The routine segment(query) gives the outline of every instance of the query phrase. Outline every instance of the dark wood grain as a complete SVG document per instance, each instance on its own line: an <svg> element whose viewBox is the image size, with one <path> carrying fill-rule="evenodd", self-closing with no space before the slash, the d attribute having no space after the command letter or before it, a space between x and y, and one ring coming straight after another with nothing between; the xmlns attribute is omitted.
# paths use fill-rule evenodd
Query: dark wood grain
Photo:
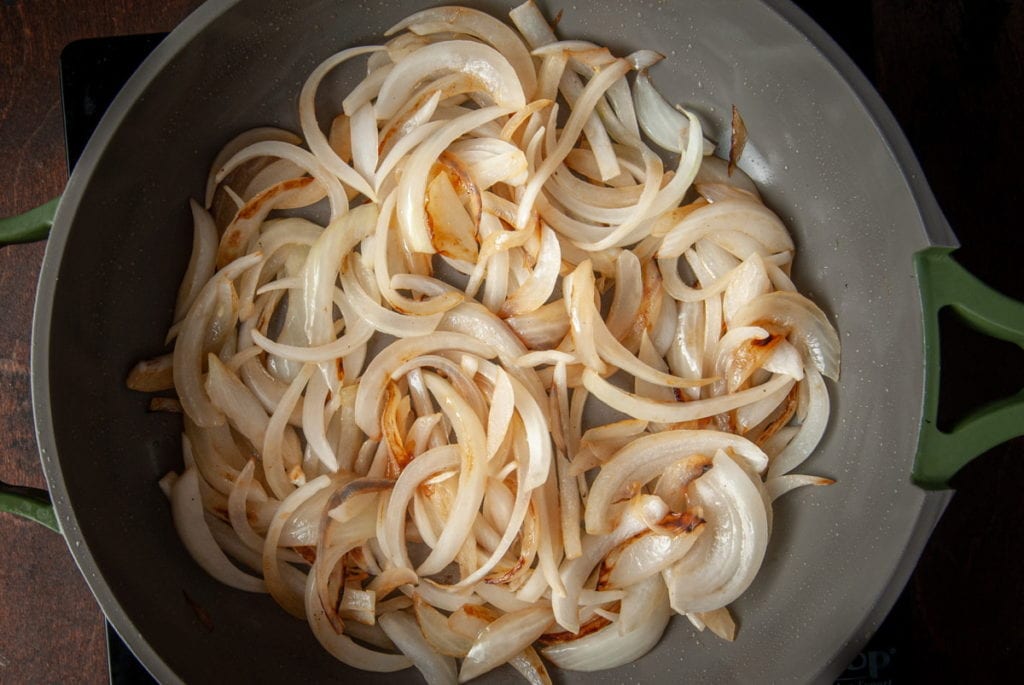
<svg viewBox="0 0 1024 685"><path fill-rule="evenodd" d="M1024 231L1018 207L1020 128L1024 113L1024 3L1017 0L805 0L800 3L834 35L873 80L909 137L940 203L962 241L961 260L999 289L1024 300L1024 283L1018 263L1024 250ZM1001 682L1024 657L1024 540L1019 523L1024 513L1024 441L1018 439L993 450L956 477L957 495L930 542L904 597L912 618L901 681ZM59 53L69 41L84 37L169 30L198 4L196 0L126 0L83 3L48 0L3 0L0 17L0 216L22 212L57 195L66 181L57 71ZM40 528L0 514L0 683L107 682L101 615L61 538ZM32 305L43 246L0 247L0 479L43 486L33 432L29 388L29 342ZM1023 362L1019 351L1000 362L982 355L975 370L948 388L949 396L992 397L1018 389Z"/></svg>
<svg viewBox="0 0 1024 685"><path fill-rule="evenodd" d="M93 2L62 2L58 0L3 0L0 11L0 217L23 212L60 194L67 180L59 93L58 62L62 48L73 40L89 37L170 30L200 3L196 0L128 0ZM42 528L6 515L0 515L0 650L0 683L108 683L102 616L62 538ZM34 436L29 383L30 330L35 291L44 244L0 247L0 480L43 487L44 483Z"/></svg>

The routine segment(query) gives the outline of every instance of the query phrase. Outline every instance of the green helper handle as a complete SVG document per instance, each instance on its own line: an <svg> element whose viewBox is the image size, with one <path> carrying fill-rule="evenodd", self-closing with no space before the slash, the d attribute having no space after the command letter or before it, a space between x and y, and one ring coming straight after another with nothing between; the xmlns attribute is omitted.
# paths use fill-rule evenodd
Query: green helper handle
<svg viewBox="0 0 1024 685"><path fill-rule="evenodd" d="M948 306L970 327L988 336L1013 343L1024 349L1024 305L988 287L952 259L953 247L932 247L917 253L914 259L921 295L924 326L925 371L924 410L912 478L919 487L932 490L949 488L948 483L955 473L975 457L1005 441L1024 434L1024 390L1008 398L992 402L963 419L948 433L937 427L940 378L939 311Z"/></svg>
<svg viewBox="0 0 1024 685"><path fill-rule="evenodd" d="M12 485L0 480L0 511L10 513L34 521L60 533L60 528L48 493L44 490ZM17 243L22 243L45 239L49 234L60 198L56 198L19 216L0 219L0 246Z"/></svg>
<svg viewBox="0 0 1024 685"><path fill-rule="evenodd" d="M0 510L31 520L59 533L60 529L49 495L45 490L20 486L16 486L0 481Z"/></svg>
<svg viewBox="0 0 1024 685"><path fill-rule="evenodd" d="M60 198L58 197L21 215L0 219L0 246L9 244L30 242L45 239L48 235L51 228Z"/></svg>

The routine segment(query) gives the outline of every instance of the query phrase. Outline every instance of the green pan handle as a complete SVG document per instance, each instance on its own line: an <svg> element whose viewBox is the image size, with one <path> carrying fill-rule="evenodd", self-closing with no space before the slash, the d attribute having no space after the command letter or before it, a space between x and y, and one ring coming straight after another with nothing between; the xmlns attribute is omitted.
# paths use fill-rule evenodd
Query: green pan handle
<svg viewBox="0 0 1024 685"><path fill-rule="evenodd" d="M12 217L0 219L0 246L9 244L30 242L45 239L49 234L60 198L58 197L23 214Z"/></svg>
<svg viewBox="0 0 1024 685"><path fill-rule="evenodd" d="M44 490L13 485L0 481L0 511L7 512L39 523L59 533L60 528L48 493ZM0 219L0 246L41 240L47 237L52 226L59 201L59 197L21 215Z"/></svg>
<svg viewBox="0 0 1024 685"><path fill-rule="evenodd" d="M920 288L924 321L924 339L926 370L924 394L924 411L912 477L915 483L925 489L945 489L953 475L976 456L1005 441L1024 434L1024 390L1011 397L990 403L963 419L948 432L940 430L937 425L940 378L939 311L949 306L967 325L983 334L1024 347L1024 305L988 287L957 263L952 256L953 248L931 247L915 254L915 267Z"/></svg>
<svg viewBox="0 0 1024 685"><path fill-rule="evenodd" d="M60 529L48 492L40 489L13 485L0 481L0 510L28 519L43 525L52 530L59 533Z"/></svg>

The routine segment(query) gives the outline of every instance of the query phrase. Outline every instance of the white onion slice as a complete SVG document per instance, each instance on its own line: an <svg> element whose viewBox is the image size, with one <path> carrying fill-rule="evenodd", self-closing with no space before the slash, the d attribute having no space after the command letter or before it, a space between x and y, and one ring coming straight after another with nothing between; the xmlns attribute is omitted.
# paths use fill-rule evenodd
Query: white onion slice
<svg viewBox="0 0 1024 685"><path fill-rule="evenodd" d="M295 595L284 581L282 568L278 556L278 543L284 527L297 509L308 499L324 488L331 484L330 478L325 475L317 478L296 489L282 501L266 534L263 551L263 575L269 591L279 605L293 615L300 618L306 618L303 597Z"/></svg>
<svg viewBox="0 0 1024 685"><path fill-rule="evenodd" d="M356 259L346 259L340 275L343 289L348 296L354 314L367 322L377 330L390 335L401 336L424 336L433 332L443 316L442 312L426 315L404 315L384 307L369 296L355 272L360 266Z"/></svg>
<svg viewBox="0 0 1024 685"><path fill-rule="evenodd" d="M446 617L426 602L419 593L414 593L412 597L415 616L421 631L433 648L442 655L453 657L464 658L474 643L472 639L452 629L449 625Z"/></svg>
<svg viewBox="0 0 1024 685"><path fill-rule="evenodd" d="M462 33L481 39L493 47L510 62L515 71L526 101L532 99L536 86L536 75L531 57L518 35L501 21L481 11L465 7L438 7L421 11L410 15L386 31L384 35L392 35L403 29L408 29L418 35L427 35L444 32Z"/></svg>
<svg viewBox="0 0 1024 685"><path fill-rule="evenodd" d="M192 252L188 266L179 289L174 317L176 322L183 318L198 295L203 285L212 278L215 268L218 238L216 226L211 215L194 200L190 200L190 207L192 212L194 228Z"/></svg>
<svg viewBox="0 0 1024 685"><path fill-rule="evenodd" d="M203 346L208 332L207 326L216 304L218 289L261 261L263 256L257 252L239 258L225 267L203 287L185 318L181 327L174 350L173 363L174 384L186 413L198 426L216 426L224 422L223 414L211 403L202 383Z"/></svg>
<svg viewBox="0 0 1024 685"><path fill-rule="evenodd" d="M405 245L410 251L431 254L435 252L429 233L424 200L430 169L442 152L455 140L466 133L510 112L509 108L495 106L474 111L452 120L436 131L430 139L422 143L408 158L398 189L397 213Z"/></svg>
<svg viewBox="0 0 1024 685"><path fill-rule="evenodd" d="M546 302L554 289L561 264L561 253L555 232L548 226L542 224L540 243L536 265L529 277L516 291L511 294L502 306L500 315L504 318L520 315L536 310Z"/></svg>
<svg viewBox="0 0 1024 685"><path fill-rule="evenodd" d="M312 153L320 160L322 164L345 183L368 197L374 197L374 193L367 182L366 173L373 170L364 170L362 175L342 160L330 146L317 121L315 106L315 97L320 83L326 74L342 63L355 57L383 50L383 46L366 46L344 50L332 56L320 64L308 77L299 96L299 111L303 133Z"/></svg>
<svg viewBox="0 0 1024 685"><path fill-rule="evenodd" d="M216 172L224 166L227 161L239 151L256 142L268 140L274 140L294 144L300 144L302 139L290 131L273 127L259 127L252 129L246 130L228 142L213 160L207 180L203 207L209 210L212 205L218 182Z"/></svg>
<svg viewBox="0 0 1024 685"><path fill-rule="evenodd" d="M275 157L289 160L307 172L325 188L330 204L332 217L336 217L347 212L348 202L343 189L337 178L319 159L309 152L293 144L277 141L265 141L255 143L239 151L218 170L216 177L219 182L231 171L244 162L257 157Z"/></svg>
<svg viewBox="0 0 1024 685"><path fill-rule="evenodd" d="M635 661L648 652L657 644L669 622L672 612L667 603L668 597L664 584L658 576L653 576L632 589L623 600L623 614L628 610L643 617L633 629L623 634L617 625L611 624L596 632L578 639L547 647L542 650L543 656L560 668L567 670L591 672L619 666ZM627 604L635 604L631 610Z"/></svg>
<svg viewBox="0 0 1024 685"><path fill-rule="evenodd" d="M669 104L653 85L646 70L642 69L636 75L633 93L637 119L640 126L653 142L668 152L680 153L684 151L681 142L689 131L690 123L687 117ZM701 146L702 154L709 155L714 149L714 145L704 137Z"/></svg>
<svg viewBox="0 0 1024 685"><path fill-rule="evenodd" d="M359 387L356 399L355 415L357 425L371 438L380 439L380 428L378 424L383 398L383 390L395 368L413 358L445 350L465 352L484 358L492 358L495 353L494 349L488 344L474 337L458 333L436 332L428 337L420 337L397 340L378 354L366 369Z"/></svg>
<svg viewBox="0 0 1024 685"><path fill-rule="evenodd" d="M679 526L667 534L651 531L641 535L618 550L612 565L606 557L604 568L608 571L607 580L608 587L629 587L659 573L681 559L691 548L706 527L702 520L685 514L681 517L672 518L673 525Z"/></svg>
<svg viewBox="0 0 1024 685"><path fill-rule="evenodd" d="M794 250L792 240L777 216L758 202L734 200L720 202L699 208L689 213L666 234L658 253L658 257L672 257L680 255L700 239L708 235L714 230L734 230L750 236L761 244L771 253Z"/></svg>
<svg viewBox="0 0 1024 685"><path fill-rule="evenodd" d="M486 441L484 428L465 400L455 392L451 385L434 374L427 374L425 378L427 385L452 427L458 440L461 456L458 480L458 491L447 523L433 549L416 570L419 575L430 575L440 571L453 561L473 522L473 515L478 509L482 500L486 474Z"/></svg>
<svg viewBox="0 0 1024 685"><path fill-rule="evenodd" d="M566 630L572 633L578 633L580 629L578 605L583 584L603 558L618 545L647 528L647 520L660 520L669 512L662 499L651 496L642 496L639 502L627 507L621 519L613 530L611 525L601 531L609 534L595 534L588 528L588 535L583 538L581 555L574 559L568 559L561 566L560 575L566 591L563 595L552 595L552 606L556 620ZM588 499L587 514L592 510Z"/></svg>
<svg viewBox="0 0 1024 685"><path fill-rule="evenodd" d="M760 296L750 301L735 313L732 324L738 326L750 325L755 322L769 322L786 333L792 342L823 376L838 380L840 364L840 347L838 334L822 310L809 299L795 292L775 291Z"/></svg>
<svg viewBox="0 0 1024 685"><path fill-rule="evenodd" d="M232 563L218 545L205 521L200 493L198 469L188 468L174 483L171 493L171 507L175 527L185 547L196 562L210 575L221 582L232 587L249 592L266 592L266 586L262 580L243 572Z"/></svg>
<svg viewBox="0 0 1024 685"><path fill-rule="evenodd" d="M263 539L254 530L248 519L247 504L250 494L259 493L265 502L266 496L258 486L252 488L255 460L250 459L238 475L235 485L230 494L228 504L230 522L235 532L243 543L255 551L262 551Z"/></svg>
<svg viewBox="0 0 1024 685"><path fill-rule="evenodd" d="M804 381L807 385L809 393L809 401L806 415L797 434L789 443L783 451L772 459L767 476L771 478L787 473L804 462L820 441L826 429L830 410L830 403L827 389L821 377L813 367L807 367Z"/></svg>
<svg viewBox="0 0 1024 685"><path fill-rule="evenodd" d="M314 574L310 574L304 597L306 612L312 631L322 646L338 660L350 666L364 670L387 673L406 669L412 666L412 662L406 655L384 653L369 649L358 644L346 635L336 633L327 618L315 589Z"/></svg>
<svg viewBox="0 0 1024 685"><path fill-rule="evenodd" d="M487 625L477 636L462 665L459 675L459 682L466 682L481 675L506 662L512 657L528 647L543 634L554 619L550 607L541 605L506 614Z"/></svg>
<svg viewBox="0 0 1024 685"><path fill-rule="evenodd" d="M767 457L760 448L745 438L732 434L706 430L676 430L645 435L630 443L604 465L592 485L587 501L585 516L586 531L591 534L608 533L614 528L608 514L612 504L634 483L646 484L670 465L684 459L689 455L706 455L721 449L729 449L745 460L755 472L761 473L767 465Z"/></svg>
<svg viewBox="0 0 1024 685"><path fill-rule="evenodd" d="M518 109L526 105L522 86L513 67L503 55L489 45L463 40L454 40L425 46L415 51L415 58L403 60L390 72L381 87L375 106L377 119L388 119L396 113L401 104L416 85L446 72L460 72L470 74L479 80L494 104L501 108Z"/></svg>
<svg viewBox="0 0 1024 685"><path fill-rule="evenodd" d="M769 530L765 502L743 469L720 450L714 458L712 469L694 483L691 501L702 506L710 528L700 538L689 554L663 573L669 592L672 609L680 613L711 611L729 604L748 588L759 568L767 547Z"/></svg>
<svg viewBox="0 0 1024 685"><path fill-rule="evenodd" d="M372 107L368 102L353 113L350 124L352 147L353 166L355 170L367 183L372 185L375 181L379 150L378 139L378 131Z"/></svg>
<svg viewBox="0 0 1024 685"><path fill-rule="evenodd" d="M831 479L815 476L795 474L789 474L768 479L765 484L769 497L773 501L785 494L797 488L809 485L818 486L832 485L836 482Z"/></svg>
<svg viewBox="0 0 1024 685"><path fill-rule="evenodd" d="M630 70L630 64L624 60L618 60L601 71L586 86L574 106L555 149L551 150L526 185L521 198L516 220L516 227L521 228L526 226L536 198L545 182L566 157L582 130L597 101L615 80L623 77Z"/></svg>
<svg viewBox="0 0 1024 685"><path fill-rule="evenodd" d="M733 393L699 400L674 402L665 402L644 398L621 389L606 380L590 369L585 369L582 376L583 385L597 398L609 406L625 414L653 422L669 424L697 420L730 411L751 403L770 395L793 380L787 376L777 374L763 384Z"/></svg>
<svg viewBox="0 0 1024 685"><path fill-rule="evenodd" d="M382 614L378 619L379 624L388 636L411 660L429 685L449 685L457 680L455 659L436 653L426 640L413 617L401 611Z"/></svg>
<svg viewBox="0 0 1024 685"><path fill-rule="evenodd" d="M399 476L387 504L386 514L378 524L378 537L385 555L400 568L412 568L406 548L405 518L407 509L416 489L427 479L439 472L456 467L459 463L460 455L458 448L453 445L444 445L426 451L411 462Z"/></svg>

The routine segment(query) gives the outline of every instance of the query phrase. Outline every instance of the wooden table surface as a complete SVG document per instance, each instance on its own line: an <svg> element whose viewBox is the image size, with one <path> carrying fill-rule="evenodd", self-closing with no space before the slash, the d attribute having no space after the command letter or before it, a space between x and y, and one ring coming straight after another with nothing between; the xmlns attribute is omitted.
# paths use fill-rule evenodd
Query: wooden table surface
<svg viewBox="0 0 1024 685"><path fill-rule="evenodd" d="M963 243L959 260L1003 292L1024 300L1024 225L1020 210L1021 127L1024 122L1024 3L1019 0L805 0L799 3L842 44L875 84L905 130L942 207ZM1015 671L1024 655L1024 540L1019 523L1024 516L1024 438L996 448L964 470L955 481L958 493L934 534L902 599L909 618L896 681L996 681ZM87 3L52 0L3 0L0 13L0 217L23 212L59 194L67 181L58 82L58 58L64 45L79 38L170 30L200 2L196 0L96 0ZM61 537L41 528L0 513L0 683L101 683L108 679L102 617ZM0 248L0 480L43 487L33 428L29 376L30 329L35 287L44 247L43 243ZM949 386L955 412L974 402L1016 392L1024 382L1021 350L987 349L985 354L953 361L962 370ZM972 342L961 334L952 350Z"/></svg>

